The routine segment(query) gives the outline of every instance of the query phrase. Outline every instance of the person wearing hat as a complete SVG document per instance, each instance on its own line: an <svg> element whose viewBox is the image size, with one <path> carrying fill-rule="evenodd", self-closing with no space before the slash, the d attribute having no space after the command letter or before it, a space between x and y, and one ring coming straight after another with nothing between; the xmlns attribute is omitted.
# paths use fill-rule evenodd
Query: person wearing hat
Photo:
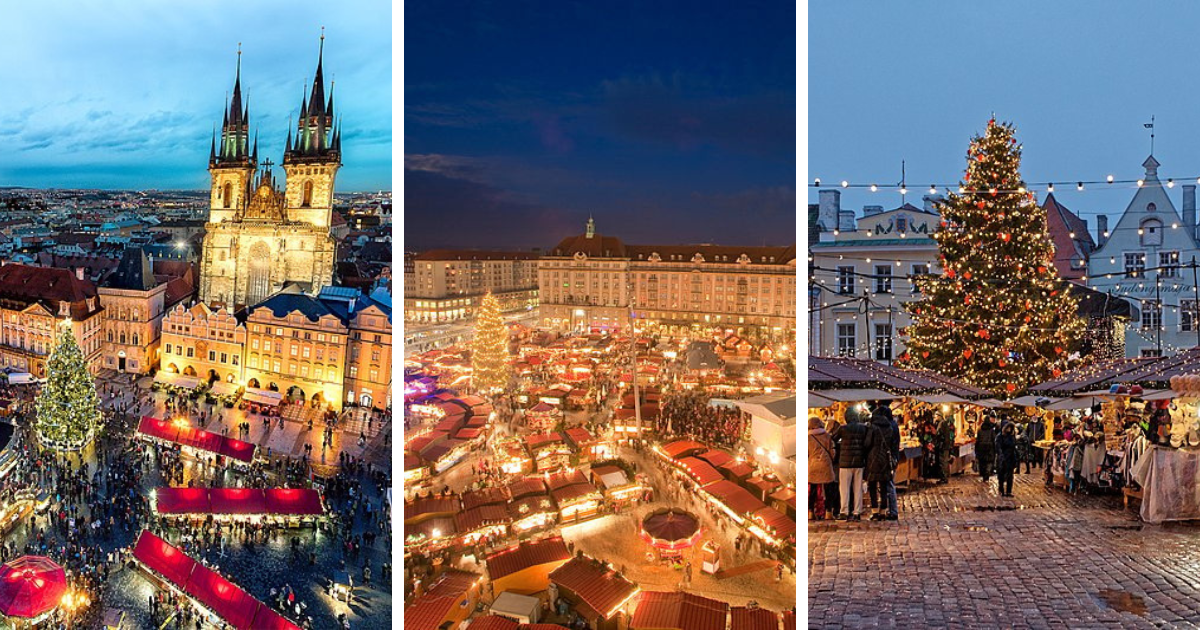
<svg viewBox="0 0 1200 630"><path fill-rule="evenodd" d="M820 418L812 415L809 419L808 448L808 459L809 507L812 520L824 520L827 509L826 500L828 485L835 481L834 454L834 445L831 437L824 427Z"/></svg>
<svg viewBox="0 0 1200 630"><path fill-rule="evenodd" d="M989 482L995 466L997 427L992 416L989 412L985 417L977 433L975 449L979 472L984 482Z"/></svg>
<svg viewBox="0 0 1200 630"><path fill-rule="evenodd" d="M864 422L863 408L859 405L852 405L845 412L846 424L841 427L832 435L838 446L838 477L841 502L839 520L861 520L861 515L864 509L863 494L863 478L867 454L873 444L873 435Z"/></svg>

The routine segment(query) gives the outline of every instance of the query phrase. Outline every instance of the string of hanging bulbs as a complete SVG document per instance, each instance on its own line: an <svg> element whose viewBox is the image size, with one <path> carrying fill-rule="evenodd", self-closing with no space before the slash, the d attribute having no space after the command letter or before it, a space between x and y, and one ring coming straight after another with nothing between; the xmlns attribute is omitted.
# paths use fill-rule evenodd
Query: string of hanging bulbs
<svg viewBox="0 0 1200 630"><path fill-rule="evenodd" d="M933 183L925 190L930 194L936 194L940 191L958 194L989 194L1012 193L1023 194L1043 190L1050 193L1055 192L1056 182L1030 182L1015 190L995 189L979 189L969 188L957 183L952 185ZM864 189L871 192L888 191L896 191L903 195L911 191L906 182L894 184L859 183L842 180L831 185L823 184L821 178L815 178L808 188L835 187L845 189ZM1085 191L1088 186L1102 185L1106 189L1135 189L1144 187L1148 182L1145 178L1133 179L1115 179L1113 175L1108 175L1104 178L1097 180L1076 180L1073 184L1076 191ZM1156 181L1172 189L1176 184L1175 178L1168 178L1164 184L1161 180L1150 180L1149 183ZM1195 177L1179 178L1181 182L1194 182L1200 185L1200 176ZM1067 179L1066 186L1072 186L1071 181ZM911 192L918 191L914 187Z"/></svg>

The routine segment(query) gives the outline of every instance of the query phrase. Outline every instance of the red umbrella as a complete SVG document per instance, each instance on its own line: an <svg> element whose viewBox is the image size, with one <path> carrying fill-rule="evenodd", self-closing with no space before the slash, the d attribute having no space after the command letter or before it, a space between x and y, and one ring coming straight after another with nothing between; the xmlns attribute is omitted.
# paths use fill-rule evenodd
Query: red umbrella
<svg viewBox="0 0 1200 630"><path fill-rule="evenodd" d="M9 617L34 618L58 606L66 590L65 569L44 556L23 556L0 566L0 612Z"/></svg>

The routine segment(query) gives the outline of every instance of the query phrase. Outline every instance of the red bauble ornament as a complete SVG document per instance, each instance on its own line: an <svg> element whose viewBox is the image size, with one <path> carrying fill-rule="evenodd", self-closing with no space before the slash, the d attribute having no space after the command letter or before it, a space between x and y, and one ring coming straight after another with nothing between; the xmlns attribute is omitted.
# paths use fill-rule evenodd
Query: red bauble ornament
<svg viewBox="0 0 1200 630"><path fill-rule="evenodd" d="M1046 267L1042 266L1038 266L1037 271L1040 273L1045 273L1046 271Z"/></svg>
<svg viewBox="0 0 1200 630"><path fill-rule="evenodd" d="M972 357L973 351L969 348L965 350L964 350L962 354L965 359L970 359L971 355Z"/></svg>
<svg viewBox="0 0 1200 630"><path fill-rule="evenodd" d="M985 160L985 156L982 154L981 154L976 157L977 161L982 162Z"/></svg>
<svg viewBox="0 0 1200 630"><path fill-rule="evenodd" d="M1000 237L1004 242L1008 242L1011 238L1011 235L1007 233L1001 233Z"/></svg>
<svg viewBox="0 0 1200 630"><path fill-rule="evenodd" d="M1056 368L1052 370L1052 375L1056 378L1057 378L1061 376L1062 372L1060 369Z"/></svg>
<svg viewBox="0 0 1200 630"><path fill-rule="evenodd" d="M969 271L963 273L963 279L968 280L970 280L972 276L971 272Z"/></svg>
<svg viewBox="0 0 1200 630"><path fill-rule="evenodd" d="M1064 351L1062 347L1057 347L1057 345L1054 349L1056 353L1061 355Z"/></svg>
<svg viewBox="0 0 1200 630"><path fill-rule="evenodd" d="M922 354L923 358L928 358L929 354L930 354L929 351L923 351Z"/></svg>
<svg viewBox="0 0 1200 630"><path fill-rule="evenodd" d="M1009 384L1006 384L1006 388L1007 392L1011 393L1015 391L1015 385L1011 383L1007 383Z"/></svg>
<svg viewBox="0 0 1200 630"><path fill-rule="evenodd" d="M1006 362L1003 358L1002 358L998 360L998 366L1001 367L1005 367L1007 363Z"/></svg>
<svg viewBox="0 0 1200 630"><path fill-rule="evenodd" d="M983 209L985 207L986 203L983 201L978 201L977 200L976 205L979 209Z"/></svg>
<svg viewBox="0 0 1200 630"><path fill-rule="evenodd" d="M946 268L946 276L952 279L955 275L954 269L950 268Z"/></svg>

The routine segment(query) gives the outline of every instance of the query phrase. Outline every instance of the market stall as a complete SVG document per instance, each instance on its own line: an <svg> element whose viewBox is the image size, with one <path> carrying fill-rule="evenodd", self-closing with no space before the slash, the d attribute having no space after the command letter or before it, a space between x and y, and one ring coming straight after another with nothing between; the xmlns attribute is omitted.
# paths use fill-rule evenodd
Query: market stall
<svg viewBox="0 0 1200 630"><path fill-rule="evenodd" d="M62 603L68 589L67 579L63 567L44 556L22 556L0 566L0 614L19 625L36 626L49 618Z"/></svg>

